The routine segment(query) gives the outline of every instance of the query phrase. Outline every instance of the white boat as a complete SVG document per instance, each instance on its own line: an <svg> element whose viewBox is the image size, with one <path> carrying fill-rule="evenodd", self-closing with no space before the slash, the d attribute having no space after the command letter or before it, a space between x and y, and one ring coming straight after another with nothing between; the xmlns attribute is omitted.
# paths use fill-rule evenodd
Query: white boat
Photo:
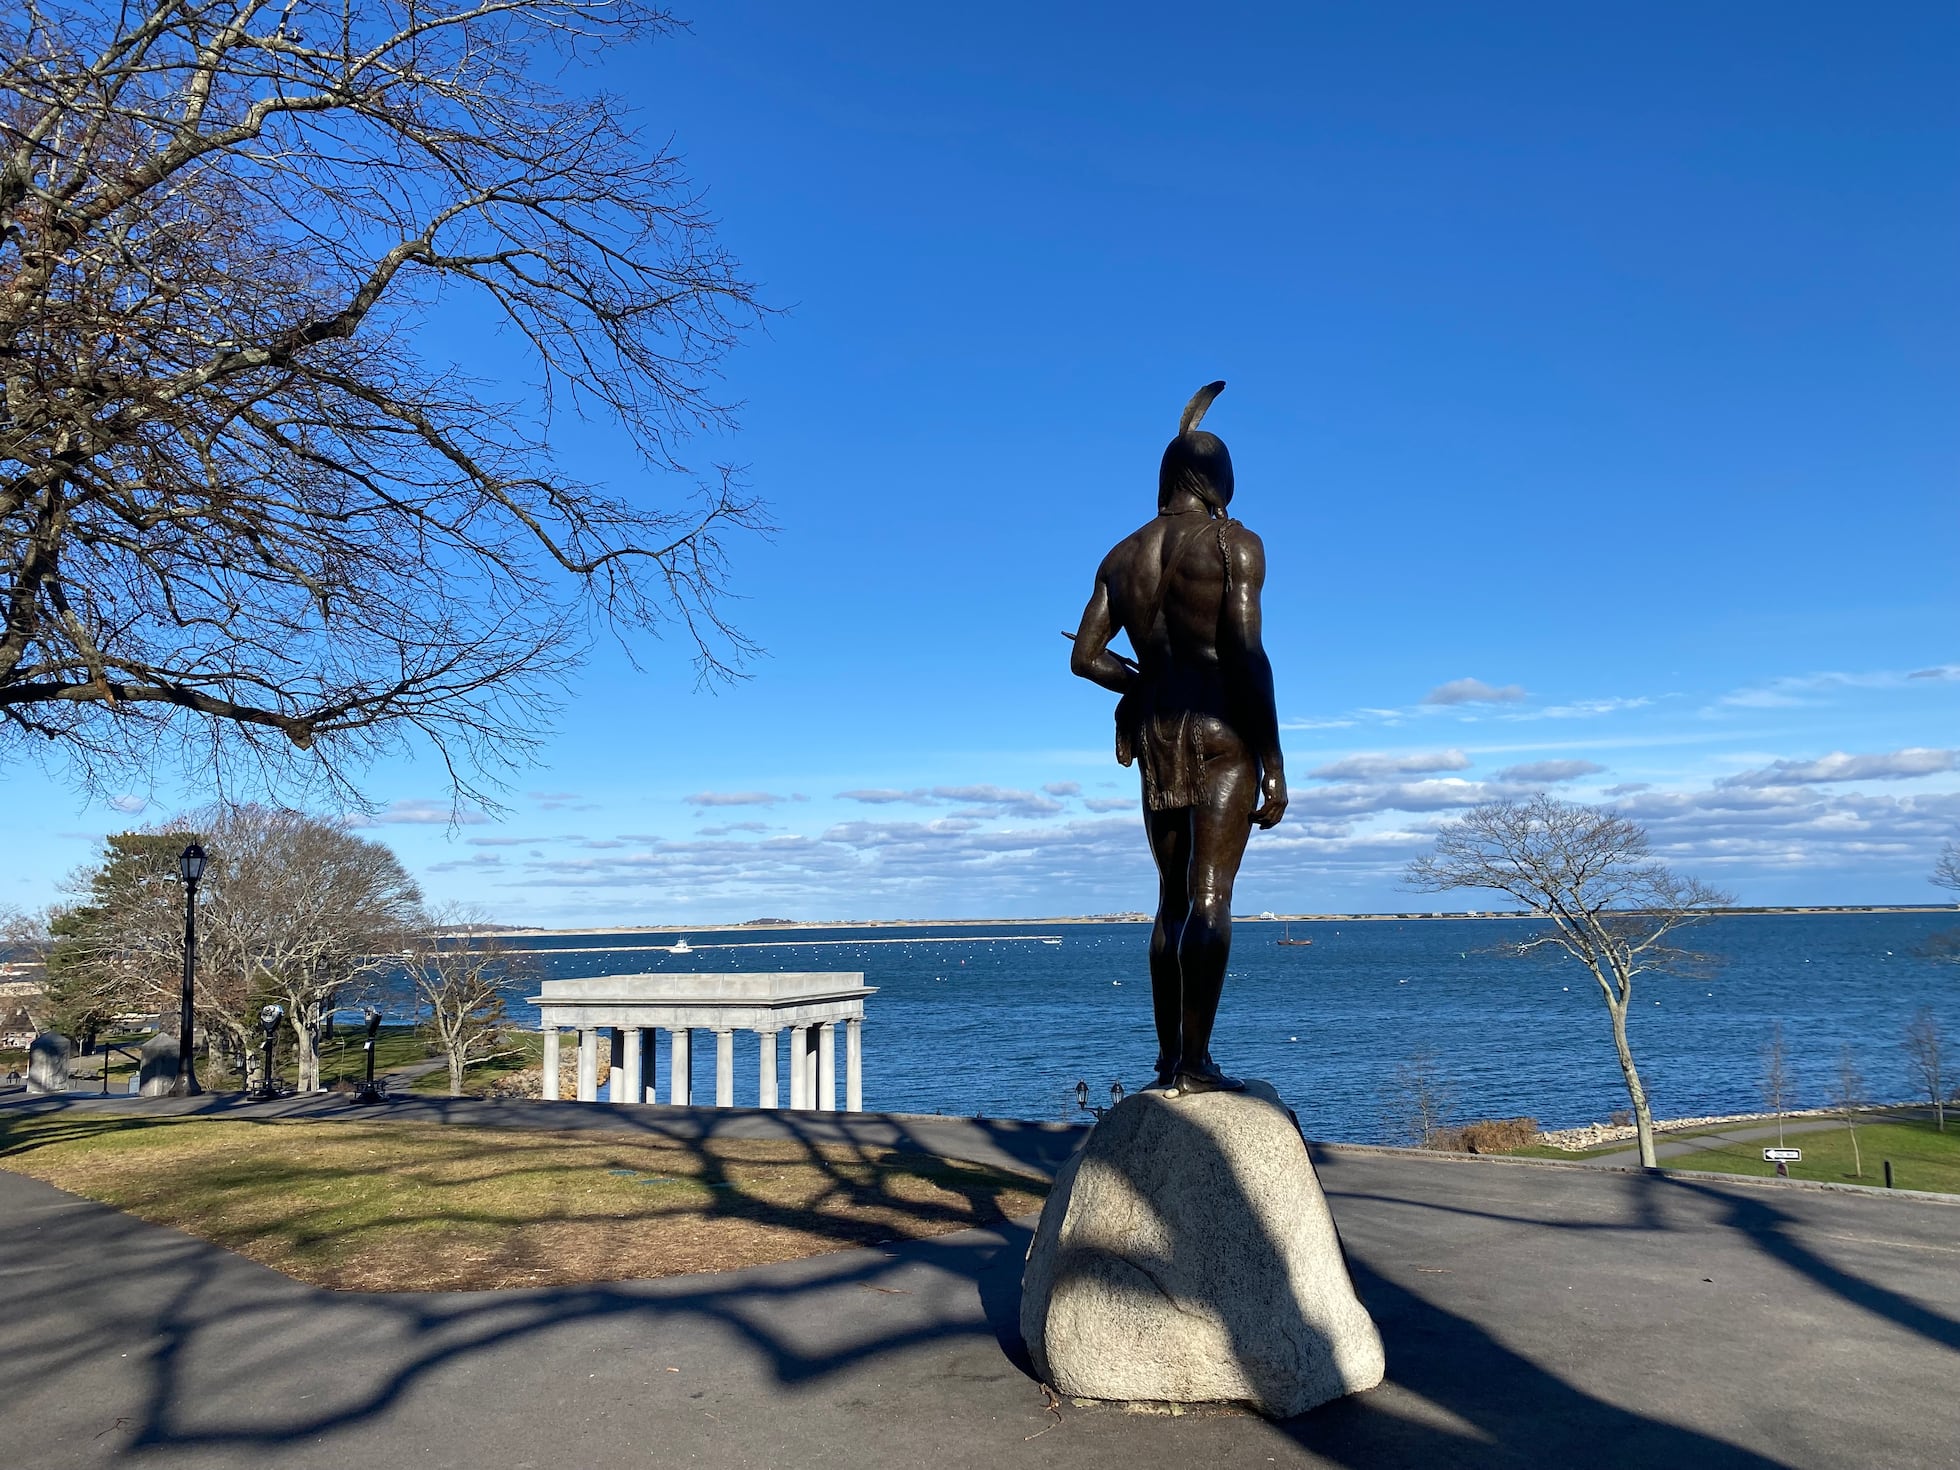
<svg viewBox="0 0 1960 1470"><path fill-rule="evenodd" d="M1045 945L1058 946L1063 942L1060 938L1054 938L1044 938L1040 941Z"/></svg>
<svg viewBox="0 0 1960 1470"><path fill-rule="evenodd" d="M693 947L689 945L687 940L683 935L666 951L672 954L690 954L694 952Z"/></svg>

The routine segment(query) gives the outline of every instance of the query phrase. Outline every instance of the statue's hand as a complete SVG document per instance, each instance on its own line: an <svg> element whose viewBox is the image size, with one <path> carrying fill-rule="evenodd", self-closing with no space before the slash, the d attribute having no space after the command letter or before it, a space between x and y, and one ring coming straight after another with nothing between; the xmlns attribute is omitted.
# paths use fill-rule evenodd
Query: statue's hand
<svg viewBox="0 0 1960 1470"><path fill-rule="evenodd" d="M1288 804L1288 792L1283 774L1274 773L1264 776L1261 785L1261 803L1252 816L1253 823L1261 829L1269 829L1277 825L1282 819Z"/></svg>

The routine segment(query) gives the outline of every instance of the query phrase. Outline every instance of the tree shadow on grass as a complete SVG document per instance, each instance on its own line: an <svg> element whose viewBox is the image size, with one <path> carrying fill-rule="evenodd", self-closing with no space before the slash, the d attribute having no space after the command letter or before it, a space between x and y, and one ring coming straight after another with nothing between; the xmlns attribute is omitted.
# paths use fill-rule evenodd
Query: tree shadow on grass
<svg viewBox="0 0 1960 1470"><path fill-rule="evenodd" d="M390 1123L368 1114L364 1124L294 1135L289 1122L258 1117L168 1120L95 1113L17 1118L0 1109L0 1159L76 1143L106 1143L99 1153L61 1156L52 1178L326 1286L377 1289L521 1288L607 1278L640 1279L775 1260L1003 1223L1003 1198L1019 1209L1043 1186L1030 1176L868 1144L582 1132L558 1133ZM145 1158L144 1143L170 1143L173 1127L199 1147ZM394 1186L380 1192L367 1188L379 1168L394 1176Z"/></svg>

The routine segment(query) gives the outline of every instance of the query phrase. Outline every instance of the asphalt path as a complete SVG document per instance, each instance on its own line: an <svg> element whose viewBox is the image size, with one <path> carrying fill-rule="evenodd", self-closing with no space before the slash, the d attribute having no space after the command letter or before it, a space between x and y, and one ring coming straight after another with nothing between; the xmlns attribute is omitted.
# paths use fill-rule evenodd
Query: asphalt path
<svg viewBox="0 0 1960 1470"><path fill-rule="evenodd" d="M1376 1467L1874 1467L1948 1470L1959 1444L1960 1206L1924 1199L1684 1176L1355 1150L1315 1150L1360 1294L1384 1331L1390 1379L1379 1389L1281 1425L1238 1414L1154 1415L1064 1402L1054 1407L1026 1373L1015 1324L1026 1224L721 1274L526 1292L362 1294L322 1292L189 1237L0 1171L0 1414L10 1457L39 1466L338 1467L371 1461L457 1467L842 1467L895 1470L1172 1464Z"/></svg>

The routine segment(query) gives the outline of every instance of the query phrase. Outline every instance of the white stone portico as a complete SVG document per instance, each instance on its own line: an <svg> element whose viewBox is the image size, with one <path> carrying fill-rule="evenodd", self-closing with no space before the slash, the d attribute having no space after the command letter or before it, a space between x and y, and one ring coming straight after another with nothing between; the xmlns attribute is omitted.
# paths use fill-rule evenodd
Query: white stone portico
<svg viewBox="0 0 1960 1470"><path fill-rule="evenodd" d="M706 1080L707 1057L695 1060L691 1043L694 1031L714 1032L714 1104L732 1107L735 1032L759 1034L759 1107L779 1108L778 1036L788 1031L789 1108L836 1111L835 1028L845 1027L845 1109L862 1112L861 1037L865 1000L876 988L864 986L862 972L790 972L786 973L652 973L544 981L531 1003L539 1008L544 1044L543 1097L560 1098L561 1031L576 1032L578 1101L596 1101L600 1033L608 1030L614 1101L658 1102L657 1036L661 1030L669 1034L666 1101L685 1106L694 1100L694 1079Z"/></svg>

